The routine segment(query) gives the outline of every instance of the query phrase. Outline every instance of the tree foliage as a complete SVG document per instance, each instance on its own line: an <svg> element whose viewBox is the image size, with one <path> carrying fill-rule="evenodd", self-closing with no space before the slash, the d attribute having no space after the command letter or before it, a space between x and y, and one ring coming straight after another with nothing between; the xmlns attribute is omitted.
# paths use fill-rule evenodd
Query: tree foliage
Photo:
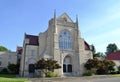
<svg viewBox="0 0 120 82"><path fill-rule="evenodd" d="M117 68L120 73L120 66L117 67Z"/></svg>
<svg viewBox="0 0 120 82"><path fill-rule="evenodd" d="M114 71L114 66L116 65L113 61L109 60L103 60L104 66L104 70L105 68L107 73Z"/></svg>
<svg viewBox="0 0 120 82"><path fill-rule="evenodd" d="M90 59L85 63L85 67L87 70L91 70L93 68L98 68L99 62L100 61L96 58L92 59Z"/></svg>
<svg viewBox="0 0 120 82"><path fill-rule="evenodd" d="M100 57L104 58L105 56L106 55L101 52L97 52L94 57Z"/></svg>
<svg viewBox="0 0 120 82"><path fill-rule="evenodd" d="M36 68L36 69L40 69L41 70L46 74L46 73L51 71L52 72L55 70L53 69L58 69L62 67L57 63L57 61L52 59L48 59L46 60L42 58L43 59L41 59L35 64Z"/></svg>
<svg viewBox="0 0 120 82"><path fill-rule="evenodd" d="M84 65L87 70L90 70L94 68L95 69L97 70L95 71L100 70L97 72L101 71L105 71L103 72L108 73L114 71L114 69L115 63L113 61L107 60L99 60L96 58L92 59L90 59L84 64L86 65Z"/></svg>
<svg viewBox="0 0 120 82"><path fill-rule="evenodd" d="M93 44L92 47L93 58L100 57L104 58L106 56L101 52L96 52L95 46Z"/></svg>
<svg viewBox="0 0 120 82"><path fill-rule="evenodd" d="M8 51L8 49L6 47L2 46L0 46L0 51Z"/></svg>
<svg viewBox="0 0 120 82"><path fill-rule="evenodd" d="M106 49L106 53L107 55L113 52L119 51L118 50L118 48L116 44L114 42L113 44L112 43L108 44L108 45Z"/></svg>
<svg viewBox="0 0 120 82"><path fill-rule="evenodd" d="M93 56L96 52L96 50L94 45L91 45L92 49Z"/></svg>

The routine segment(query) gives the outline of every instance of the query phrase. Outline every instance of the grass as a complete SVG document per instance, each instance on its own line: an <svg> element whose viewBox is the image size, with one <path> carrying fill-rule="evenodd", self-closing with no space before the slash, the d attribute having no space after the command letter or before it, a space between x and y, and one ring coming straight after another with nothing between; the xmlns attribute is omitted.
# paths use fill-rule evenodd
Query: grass
<svg viewBox="0 0 120 82"><path fill-rule="evenodd" d="M0 76L0 82L30 82L26 79L14 78L1 78Z"/></svg>
<svg viewBox="0 0 120 82"><path fill-rule="evenodd" d="M113 76L118 77L120 77L120 74L113 74Z"/></svg>
<svg viewBox="0 0 120 82"><path fill-rule="evenodd" d="M0 79L1 77L8 78L15 78L17 76L13 74L0 74Z"/></svg>
<svg viewBox="0 0 120 82"><path fill-rule="evenodd" d="M20 78L16 78L16 75L8 74L0 74L0 82L29 82L28 79Z"/></svg>

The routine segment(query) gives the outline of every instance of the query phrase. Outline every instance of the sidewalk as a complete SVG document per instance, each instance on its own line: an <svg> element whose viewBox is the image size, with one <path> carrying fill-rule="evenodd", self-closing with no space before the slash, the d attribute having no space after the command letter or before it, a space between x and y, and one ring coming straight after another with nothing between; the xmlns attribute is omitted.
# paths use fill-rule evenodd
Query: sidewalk
<svg viewBox="0 0 120 82"><path fill-rule="evenodd" d="M64 82L69 80L69 82L71 82L73 80L85 80L94 79L107 78L113 78L115 76L109 75L95 75L91 76L87 76L75 77L63 77L49 78L32 78L28 79L32 81L30 82Z"/></svg>

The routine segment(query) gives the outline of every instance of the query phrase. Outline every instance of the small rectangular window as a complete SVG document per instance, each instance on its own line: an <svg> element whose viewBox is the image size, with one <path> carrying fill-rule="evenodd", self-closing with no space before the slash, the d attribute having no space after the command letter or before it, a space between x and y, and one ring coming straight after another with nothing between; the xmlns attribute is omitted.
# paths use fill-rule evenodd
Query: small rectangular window
<svg viewBox="0 0 120 82"><path fill-rule="evenodd" d="M0 55L0 59L2 59L2 55Z"/></svg>
<svg viewBox="0 0 120 82"><path fill-rule="evenodd" d="M35 54L35 50L31 50L31 56L34 56Z"/></svg>
<svg viewBox="0 0 120 82"><path fill-rule="evenodd" d="M66 66L67 65L63 64L63 72L66 72Z"/></svg>
<svg viewBox="0 0 120 82"><path fill-rule="evenodd" d="M1 67L2 63L0 60L0 65Z"/></svg>

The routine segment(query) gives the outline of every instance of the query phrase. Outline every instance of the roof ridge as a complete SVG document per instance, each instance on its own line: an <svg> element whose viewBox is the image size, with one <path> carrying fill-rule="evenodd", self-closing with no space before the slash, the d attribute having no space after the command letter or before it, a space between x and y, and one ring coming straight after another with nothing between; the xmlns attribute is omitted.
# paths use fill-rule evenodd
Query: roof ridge
<svg viewBox="0 0 120 82"><path fill-rule="evenodd" d="M38 38L38 35L36 35L26 34L26 36L37 36Z"/></svg>

